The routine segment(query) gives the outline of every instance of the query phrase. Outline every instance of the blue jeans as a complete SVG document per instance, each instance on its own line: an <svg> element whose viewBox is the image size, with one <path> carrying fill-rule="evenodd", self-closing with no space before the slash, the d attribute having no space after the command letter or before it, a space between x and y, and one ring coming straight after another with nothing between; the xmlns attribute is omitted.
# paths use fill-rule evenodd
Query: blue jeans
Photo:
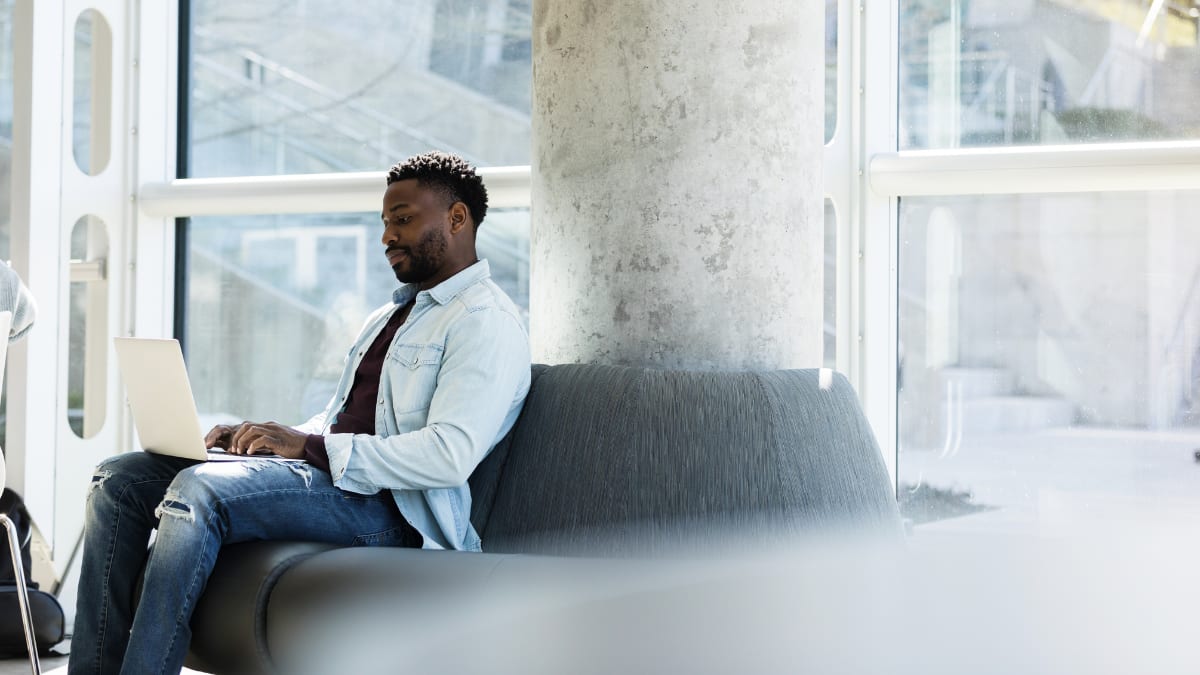
<svg viewBox="0 0 1200 675"><path fill-rule="evenodd" d="M407 527L389 491L367 496L346 492L333 486L329 475L304 463L258 458L200 463L183 459L138 452L113 457L98 466L88 495L76 620L69 663L70 674L121 673L143 675L180 672L191 639L190 618L223 545L254 540L284 539L326 542L341 545L420 545L405 538ZM135 583L144 565L145 573L140 603L134 607ZM152 529L159 529L152 551L147 548Z"/></svg>

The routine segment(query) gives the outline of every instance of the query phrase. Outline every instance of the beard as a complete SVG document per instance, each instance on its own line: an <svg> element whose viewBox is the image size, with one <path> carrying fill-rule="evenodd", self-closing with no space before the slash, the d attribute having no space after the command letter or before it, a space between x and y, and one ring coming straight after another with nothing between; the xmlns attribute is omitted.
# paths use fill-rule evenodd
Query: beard
<svg viewBox="0 0 1200 675"><path fill-rule="evenodd" d="M443 264L448 246L444 233L440 230L435 230L428 231L413 248L400 248L408 254L407 259L393 266L393 270L397 279L402 283L421 283L435 275Z"/></svg>

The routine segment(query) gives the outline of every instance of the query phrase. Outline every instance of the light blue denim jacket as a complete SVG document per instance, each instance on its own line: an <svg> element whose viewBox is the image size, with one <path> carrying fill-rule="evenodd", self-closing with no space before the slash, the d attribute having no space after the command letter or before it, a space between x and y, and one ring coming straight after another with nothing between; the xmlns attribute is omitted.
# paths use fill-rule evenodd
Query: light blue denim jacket
<svg viewBox="0 0 1200 675"><path fill-rule="evenodd" d="M482 542L470 522L471 496L467 480L478 464L514 424L530 386L530 352L527 335L514 304L490 278L489 264L482 260L431 289L419 292L413 284L396 289L392 303L371 314L348 356L337 389L328 407L297 429L324 435L333 483L343 490L366 495L390 488L402 515L424 536L424 548L480 551ZM415 297L414 307L390 344L380 378L374 435L328 433L345 404L361 358L393 313Z"/></svg>

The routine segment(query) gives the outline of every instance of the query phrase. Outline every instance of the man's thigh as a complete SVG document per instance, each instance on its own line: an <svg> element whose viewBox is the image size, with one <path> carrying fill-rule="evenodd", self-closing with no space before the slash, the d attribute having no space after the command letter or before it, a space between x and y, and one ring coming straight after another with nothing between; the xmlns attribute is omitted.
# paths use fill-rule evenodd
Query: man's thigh
<svg viewBox="0 0 1200 675"><path fill-rule="evenodd" d="M183 469L169 487L159 510L161 529L166 530L174 522L218 527L224 544L263 539L291 539L328 542L343 545L401 545L404 521L388 491L366 496L347 492L334 486L328 474L306 463L265 458L249 458L244 460L207 462Z"/></svg>

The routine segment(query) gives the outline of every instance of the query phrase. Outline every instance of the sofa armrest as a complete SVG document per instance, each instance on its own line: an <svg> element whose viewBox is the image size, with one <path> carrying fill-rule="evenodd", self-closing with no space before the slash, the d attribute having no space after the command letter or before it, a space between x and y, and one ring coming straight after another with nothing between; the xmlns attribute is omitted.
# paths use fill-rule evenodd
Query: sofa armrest
<svg viewBox="0 0 1200 675"><path fill-rule="evenodd" d="M268 599L267 643L276 672L291 674L343 672L403 672L411 664L412 650L435 636L443 636L447 621L470 609L500 565L514 555L394 548L351 548L326 552L299 562L281 578Z"/></svg>
<svg viewBox="0 0 1200 675"><path fill-rule="evenodd" d="M222 673L263 672L268 670L270 661L266 638L266 619L267 601L280 576L296 564L318 553L336 548L328 543L264 541L231 545L222 548L211 576L194 612L191 624L193 633L187 663L188 667L206 672Z"/></svg>

